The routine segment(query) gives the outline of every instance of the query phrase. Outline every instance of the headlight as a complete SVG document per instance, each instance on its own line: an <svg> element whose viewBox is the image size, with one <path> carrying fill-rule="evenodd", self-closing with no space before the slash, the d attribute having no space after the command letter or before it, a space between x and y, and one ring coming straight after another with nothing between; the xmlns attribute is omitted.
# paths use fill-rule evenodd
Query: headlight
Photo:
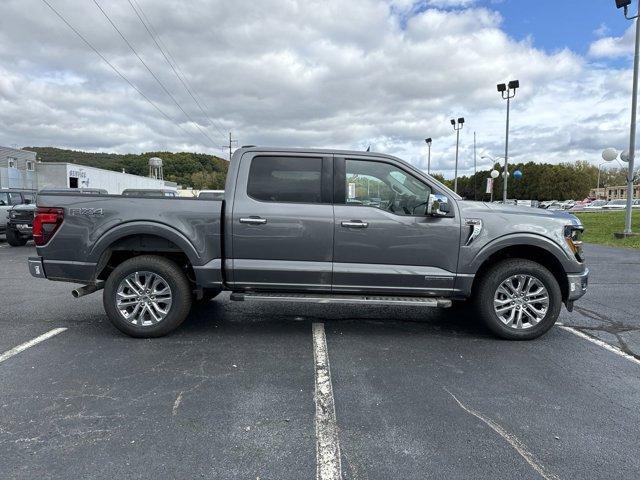
<svg viewBox="0 0 640 480"><path fill-rule="evenodd" d="M582 239L583 235L583 226L569 225L565 227L564 234L565 240L570 249L574 254L577 260L581 262L584 260L583 247L583 243Z"/></svg>

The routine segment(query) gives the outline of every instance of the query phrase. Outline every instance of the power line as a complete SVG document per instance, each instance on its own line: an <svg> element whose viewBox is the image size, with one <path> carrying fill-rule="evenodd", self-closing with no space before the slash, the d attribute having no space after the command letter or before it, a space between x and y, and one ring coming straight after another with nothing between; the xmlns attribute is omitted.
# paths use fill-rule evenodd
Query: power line
<svg viewBox="0 0 640 480"><path fill-rule="evenodd" d="M199 125L184 109L147 64L140 56L136 50L121 31L115 24L109 16L96 0L93 0L94 3L102 13L116 31L134 54L156 81L164 91L191 122L193 123L203 136L209 140L214 147L216 143L206 134Z"/></svg>
<svg viewBox="0 0 640 480"><path fill-rule="evenodd" d="M224 137L225 135L222 130L222 127L213 120L206 111L210 109L205 104L206 110L201 104L194 94L186 81L185 77L177 62L158 34L152 23L136 0L127 0L138 18L172 70L185 89L212 126Z"/></svg>
<svg viewBox="0 0 640 480"><path fill-rule="evenodd" d="M121 72L95 47L77 30L46 0L42 0L78 37L104 61L112 70L128 84L138 93L164 117L169 121L173 123L185 133L197 142L190 132L185 129L161 109Z"/></svg>

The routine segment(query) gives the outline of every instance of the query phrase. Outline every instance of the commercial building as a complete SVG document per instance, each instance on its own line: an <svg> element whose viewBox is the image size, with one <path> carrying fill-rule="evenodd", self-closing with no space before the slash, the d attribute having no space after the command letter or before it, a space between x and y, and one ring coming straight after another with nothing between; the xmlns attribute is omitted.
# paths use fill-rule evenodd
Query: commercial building
<svg viewBox="0 0 640 480"><path fill-rule="evenodd" d="M36 153L28 151L5 147L0 146L0 188L37 189L36 157Z"/></svg>
<svg viewBox="0 0 640 480"><path fill-rule="evenodd" d="M612 186L596 188L590 190L589 198L602 199L609 201L622 199L626 199L627 195L627 185L621 186ZM640 198L640 184L634 186L634 198Z"/></svg>
<svg viewBox="0 0 640 480"><path fill-rule="evenodd" d="M176 183L155 178L151 178L65 162L36 162L36 152L0 147L0 188L13 188L39 190L46 188L90 188L103 189L112 194L121 194L124 189L177 189Z"/></svg>

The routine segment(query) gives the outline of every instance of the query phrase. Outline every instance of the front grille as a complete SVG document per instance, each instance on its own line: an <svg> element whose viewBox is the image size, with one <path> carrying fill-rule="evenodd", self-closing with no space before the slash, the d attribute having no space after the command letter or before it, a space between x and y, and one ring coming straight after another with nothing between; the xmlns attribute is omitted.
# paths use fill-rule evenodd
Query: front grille
<svg viewBox="0 0 640 480"><path fill-rule="evenodd" d="M11 220L18 221L32 222L34 217L33 212L29 211L11 211L10 216Z"/></svg>

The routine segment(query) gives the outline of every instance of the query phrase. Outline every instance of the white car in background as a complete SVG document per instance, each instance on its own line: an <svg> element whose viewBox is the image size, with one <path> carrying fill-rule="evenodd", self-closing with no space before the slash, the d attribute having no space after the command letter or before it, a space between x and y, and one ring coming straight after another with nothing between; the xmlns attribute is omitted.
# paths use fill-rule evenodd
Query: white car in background
<svg viewBox="0 0 640 480"><path fill-rule="evenodd" d="M602 207L603 210L622 210L626 208L626 199L620 199L618 200L613 200L609 202L603 206Z"/></svg>
<svg viewBox="0 0 640 480"><path fill-rule="evenodd" d="M588 205L583 209L586 211L597 211L602 210L604 205L608 203L606 200L595 200Z"/></svg>

